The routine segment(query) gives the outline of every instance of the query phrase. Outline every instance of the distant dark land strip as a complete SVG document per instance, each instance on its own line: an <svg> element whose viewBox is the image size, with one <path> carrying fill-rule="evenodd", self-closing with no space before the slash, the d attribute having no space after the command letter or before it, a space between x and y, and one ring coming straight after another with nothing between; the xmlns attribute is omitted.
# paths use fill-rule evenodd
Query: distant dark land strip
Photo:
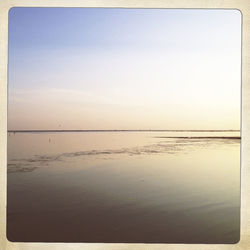
<svg viewBox="0 0 250 250"><path fill-rule="evenodd" d="M161 136L157 137L153 137L156 138L167 138L182 139L237 139L237 140L242 138L240 137L236 137L236 136L234 137L230 136L232 137L224 136L209 136L211 137L207 136L206 137L204 136L205 137L198 136L200 137L193 136L189 137L191 136L174 136L170 137L172 136L166 137L168 136L164 137L166 136Z"/></svg>
<svg viewBox="0 0 250 250"><path fill-rule="evenodd" d="M27 133L32 132L36 133L45 132L67 132L240 132L240 130L141 130L137 129L131 130L120 130L116 129L118 130L8 130L8 132L13 133L13 132L18 133Z"/></svg>

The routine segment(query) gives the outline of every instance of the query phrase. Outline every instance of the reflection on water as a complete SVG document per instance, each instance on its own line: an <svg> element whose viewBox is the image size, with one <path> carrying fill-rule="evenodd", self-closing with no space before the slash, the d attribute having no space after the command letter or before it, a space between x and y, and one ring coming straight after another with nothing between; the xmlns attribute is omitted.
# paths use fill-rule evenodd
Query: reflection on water
<svg viewBox="0 0 250 250"><path fill-rule="evenodd" d="M30 241L91 242L200 243L233 243L239 241L240 213L240 142L239 133L235 132L141 132L65 133L10 133L8 139L8 180L7 229L8 239L14 241Z"/></svg>

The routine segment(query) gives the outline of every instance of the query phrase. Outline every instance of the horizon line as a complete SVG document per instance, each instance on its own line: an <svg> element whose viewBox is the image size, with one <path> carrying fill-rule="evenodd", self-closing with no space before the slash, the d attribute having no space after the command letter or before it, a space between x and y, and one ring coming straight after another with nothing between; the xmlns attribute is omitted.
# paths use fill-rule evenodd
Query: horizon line
<svg viewBox="0 0 250 250"><path fill-rule="evenodd" d="M16 130L10 129L12 130L7 130L7 132L238 132L242 130L228 129L59 129L61 130L55 129L40 129L42 130L36 129L30 129Z"/></svg>

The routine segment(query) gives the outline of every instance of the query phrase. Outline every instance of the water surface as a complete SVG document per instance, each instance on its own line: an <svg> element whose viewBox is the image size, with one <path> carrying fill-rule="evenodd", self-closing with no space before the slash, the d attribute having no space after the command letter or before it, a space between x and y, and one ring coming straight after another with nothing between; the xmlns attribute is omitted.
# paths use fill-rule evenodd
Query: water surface
<svg viewBox="0 0 250 250"><path fill-rule="evenodd" d="M234 243L239 240L240 216L240 143L239 132L191 132L185 131L179 132L145 131L114 132L50 132L8 133L7 229L8 239L12 241L67 242L110 242L165 243Z"/></svg>

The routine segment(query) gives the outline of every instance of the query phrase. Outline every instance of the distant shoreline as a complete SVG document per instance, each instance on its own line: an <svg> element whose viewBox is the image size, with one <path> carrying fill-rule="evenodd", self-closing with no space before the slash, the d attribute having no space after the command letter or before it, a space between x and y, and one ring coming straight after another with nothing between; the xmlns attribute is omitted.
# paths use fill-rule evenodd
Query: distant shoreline
<svg viewBox="0 0 250 250"><path fill-rule="evenodd" d="M55 133L62 132L240 132L240 130L159 130L137 130L138 129L130 130L120 130L116 129L118 130L9 130L6 132L11 133L36 133L57 132Z"/></svg>
<svg viewBox="0 0 250 250"><path fill-rule="evenodd" d="M170 139L168 138L179 139L237 139L237 140L242 138L237 136L234 137L230 136L231 137L227 136L203 136L205 137L197 136L190 136L192 137L188 136L184 137L185 136L181 136L177 137L179 136L169 137L160 136L156 137L153 138L166 138Z"/></svg>

